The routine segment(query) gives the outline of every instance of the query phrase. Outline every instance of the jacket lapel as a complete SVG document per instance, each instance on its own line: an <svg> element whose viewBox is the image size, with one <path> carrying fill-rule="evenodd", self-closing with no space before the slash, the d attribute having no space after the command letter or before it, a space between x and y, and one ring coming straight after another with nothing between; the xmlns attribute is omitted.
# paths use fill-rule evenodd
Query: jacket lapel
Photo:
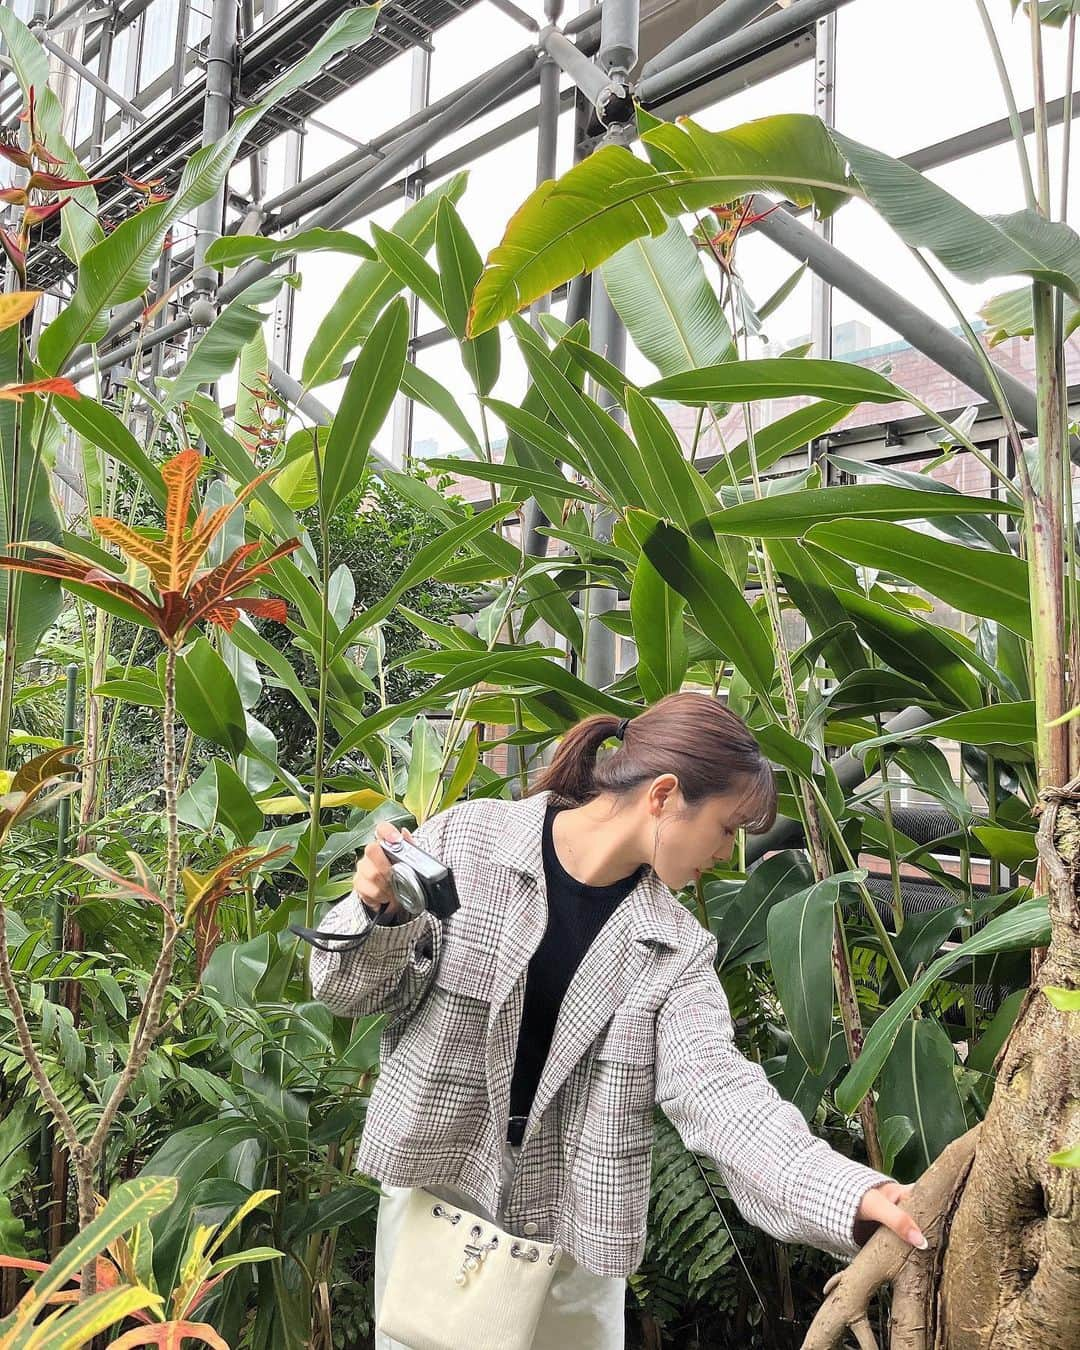
<svg viewBox="0 0 1080 1350"><path fill-rule="evenodd" d="M677 947L671 892L649 871L601 929L574 974L560 1009L549 1054L539 1082L522 1144L532 1135L544 1110L622 1002L651 957L651 943ZM497 1128L508 1118L510 1086L522 1013L526 971L547 927L548 909L542 850L543 824L550 793L544 791L515 803L509 827L492 852L492 860L513 873L495 968L488 1031L487 1076L489 1093Z"/></svg>

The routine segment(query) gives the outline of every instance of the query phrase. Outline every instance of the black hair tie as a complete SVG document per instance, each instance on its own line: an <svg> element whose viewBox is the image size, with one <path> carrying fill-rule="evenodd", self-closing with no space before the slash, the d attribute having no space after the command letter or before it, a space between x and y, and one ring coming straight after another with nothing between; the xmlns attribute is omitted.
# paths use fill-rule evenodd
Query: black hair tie
<svg viewBox="0 0 1080 1350"><path fill-rule="evenodd" d="M628 725L631 719L628 716L620 721L614 734L617 739L623 740Z"/></svg>

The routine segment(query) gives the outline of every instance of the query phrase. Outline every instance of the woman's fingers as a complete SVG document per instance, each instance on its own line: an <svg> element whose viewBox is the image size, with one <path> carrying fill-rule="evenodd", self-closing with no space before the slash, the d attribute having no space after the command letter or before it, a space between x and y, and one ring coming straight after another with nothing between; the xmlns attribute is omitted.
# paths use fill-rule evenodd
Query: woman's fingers
<svg viewBox="0 0 1080 1350"><path fill-rule="evenodd" d="M896 1182L888 1182L867 1191L860 1204L857 1217L880 1223L888 1227L902 1239L918 1249L925 1250L929 1244L914 1218L900 1205L913 1191L913 1184L902 1185Z"/></svg>
<svg viewBox="0 0 1080 1350"><path fill-rule="evenodd" d="M353 890L369 909L385 910L390 917L397 918L403 911L394 894L391 883L392 863L383 850L379 841L393 842L403 836L412 843L412 834L408 829L400 830L389 822L379 822L376 827L376 838L366 846L356 866L353 879Z"/></svg>

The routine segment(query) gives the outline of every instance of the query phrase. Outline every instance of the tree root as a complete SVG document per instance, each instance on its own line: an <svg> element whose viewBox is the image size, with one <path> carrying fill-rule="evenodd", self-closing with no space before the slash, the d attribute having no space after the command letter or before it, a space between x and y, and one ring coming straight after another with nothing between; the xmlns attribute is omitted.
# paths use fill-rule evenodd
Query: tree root
<svg viewBox="0 0 1080 1350"><path fill-rule="evenodd" d="M921 1178L903 1206L917 1220L930 1245L926 1252L916 1250L886 1227L878 1229L847 1268L833 1276L824 1287L826 1297L803 1342L802 1350L834 1350L850 1329L861 1350L876 1350L876 1341L869 1323L868 1310L873 1296L882 1285L890 1282L894 1289L890 1330L890 1350L928 1350L928 1315L936 1282L938 1255L958 1190L962 1185L973 1159L980 1126L975 1127L949 1145Z"/></svg>

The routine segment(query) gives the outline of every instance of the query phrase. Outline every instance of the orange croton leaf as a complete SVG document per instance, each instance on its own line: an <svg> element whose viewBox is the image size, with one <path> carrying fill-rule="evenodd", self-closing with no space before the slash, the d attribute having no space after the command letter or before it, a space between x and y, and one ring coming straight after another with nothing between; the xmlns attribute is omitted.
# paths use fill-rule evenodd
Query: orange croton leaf
<svg viewBox="0 0 1080 1350"><path fill-rule="evenodd" d="M268 861L289 851L289 845L283 845L269 852L261 852L253 846L242 846L228 852L209 873L201 874L191 869L183 869L182 882L186 898L185 921L189 922L194 913L195 919L196 943L196 969L200 974L221 937L216 921L216 913L221 903L231 891L239 887L248 874Z"/></svg>
<svg viewBox="0 0 1080 1350"><path fill-rule="evenodd" d="M186 591L199 564L212 541L233 511L263 482L275 472L270 470L252 479L239 490L234 501L224 505L209 515L202 509L189 533L187 521L197 475L206 462L204 456L194 449L185 449L166 462L160 471L167 490L164 537L159 540L149 539L120 522L108 517L92 517L91 522L101 535L115 544L132 559L146 566L159 591Z"/></svg>
<svg viewBox="0 0 1080 1350"><path fill-rule="evenodd" d="M42 293L38 290L23 290L0 295L0 330L8 328L21 321L33 308Z"/></svg>
<svg viewBox="0 0 1080 1350"><path fill-rule="evenodd" d="M135 1347L155 1346L165 1350L182 1350L184 1340L200 1341L216 1350L230 1350L229 1345L209 1324L185 1320L178 1320L161 1323L155 1323L130 1330L111 1343L111 1350L131 1350Z"/></svg>
<svg viewBox="0 0 1080 1350"><path fill-rule="evenodd" d="M23 396L29 394L55 394L77 399L81 397L80 392L70 380L62 377L52 377L24 384L0 386L0 400L7 400L21 402Z"/></svg>
<svg viewBox="0 0 1080 1350"><path fill-rule="evenodd" d="M76 745L59 747L30 759L13 774L6 790L0 793L0 840L3 840L16 822L28 818L50 804L57 797L71 794L81 785L76 781L64 781L64 776L75 772L75 766L65 761L82 747ZM53 789L48 798L42 797L48 789Z"/></svg>
<svg viewBox="0 0 1080 1350"><path fill-rule="evenodd" d="M112 1289L120 1284L120 1275L114 1263L102 1254L95 1259L96 1273L97 1290ZM9 1268L22 1270L26 1272L43 1272L50 1268L48 1263L29 1259L0 1255L0 1268ZM79 1302L80 1292L79 1287L57 1290L43 1300L39 1300L41 1306L72 1304ZM71 1275L71 1280L77 1286L81 1285L82 1275L80 1271Z"/></svg>
<svg viewBox="0 0 1080 1350"><path fill-rule="evenodd" d="M147 900L161 909L171 919L171 910L161 895L144 861L133 851L128 850L127 855L132 862L137 877L129 878L111 868L93 853L80 854L72 860L83 867L93 875L109 882L120 892L137 899ZM112 896L114 892L98 892L103 896Z"/></svg>

